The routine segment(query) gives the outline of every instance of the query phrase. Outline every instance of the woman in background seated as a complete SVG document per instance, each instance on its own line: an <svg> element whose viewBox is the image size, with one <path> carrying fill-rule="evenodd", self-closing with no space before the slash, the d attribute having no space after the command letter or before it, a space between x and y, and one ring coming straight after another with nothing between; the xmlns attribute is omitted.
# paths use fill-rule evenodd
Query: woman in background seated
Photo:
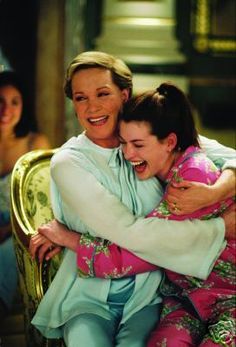
<svg viewBox="0 0 236 347"><path fill-rule="evenodd" d="M10 308L12 304L16 290L17 284L17 273L16 262L11 234L10 211L10 179L12 170L17 160L24 154L29 151L36 149L46 149L50 148L49 142L45 135L37 133L36 121L25 112L25 98L24 89L22 83L17 75L14 71L5 71L0 73L0 321Z"/></svg>

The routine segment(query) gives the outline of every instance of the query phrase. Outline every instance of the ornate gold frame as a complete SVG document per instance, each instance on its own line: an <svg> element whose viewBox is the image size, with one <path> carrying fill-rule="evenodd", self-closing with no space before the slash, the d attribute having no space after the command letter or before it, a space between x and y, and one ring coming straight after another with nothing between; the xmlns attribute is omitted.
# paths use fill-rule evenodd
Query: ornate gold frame
<svg viewBox="0 0 236 347"><path fill-rule="evenodd" d="M28 249L30 238L37 232L34 227L34 224L30 222L31 216L27 211L27 206L26 202L29 198L29 188L28 184L33 176L42 173L42 169L49 168L51 158L57 149L51 149L47 150L35 150L27 153L20 158L15 165L12 173L11 182L11 217L13 236L19 273L19 282L24 305L24 321L27 346L40 347L60 347L64 346L63 341L58 339L49 340L43 337L39 332L31 323L32 318L45 292L50 284L53 277L60 264L60 258L49 261L44 261L41 263L31 258ZM46 182L49 186L49 169L48 176L44 176ZM41 182L40 180L39 187Z"/></svg>
<svg viewBox="0 0 236 347"><path fill-rule="evenodd" d="M193 44L194 48L200 53L209 53L207 52L216 53L236 53L236 39L228 38L230 39L222 39L219 37L213 37L210 35L211 31L211 17L210 0L196 0L196 8L194 17L193 22L194 20L193 27L194 39Z"/></svg>

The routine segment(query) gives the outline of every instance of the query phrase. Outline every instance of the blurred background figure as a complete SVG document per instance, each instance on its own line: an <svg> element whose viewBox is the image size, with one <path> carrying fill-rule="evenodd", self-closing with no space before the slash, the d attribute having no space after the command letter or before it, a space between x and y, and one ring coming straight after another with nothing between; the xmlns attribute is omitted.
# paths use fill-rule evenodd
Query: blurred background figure
<svg viewBox="0 0 236 347"><path fill-rule="evenodd" d="M37 127L36 122L27 111L25 107L25 96L23 84L18 75L12 70L0 72L0 322L10 309L15 296L17 285L17 273L16 262L11 234L10 211L10 179L12 170L18 158L29 151L36 149L45 149L50 148L50 143L46 136L37 132Z"/></svg>

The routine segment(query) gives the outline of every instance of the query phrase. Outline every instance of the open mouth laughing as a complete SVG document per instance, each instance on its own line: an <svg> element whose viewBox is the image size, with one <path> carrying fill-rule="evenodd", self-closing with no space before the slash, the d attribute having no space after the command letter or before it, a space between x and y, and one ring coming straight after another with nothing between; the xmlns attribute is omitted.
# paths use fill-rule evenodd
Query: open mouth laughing
<svg viewBox="0 0 236 347"><path fill-rule="evenodd" d="M89 123L96 126L100 126L104 124L105 124L109 117L107 116L100 116L102 117L92 118L88 118Z"/></svg>
<svg viewBox="0 0 236 347"><path fill-rule="evenodd" d="M137 173L141 173L144 172L145 169L147 165L147 162L145 161L130 161L130 162L134 169Z"/></svg>

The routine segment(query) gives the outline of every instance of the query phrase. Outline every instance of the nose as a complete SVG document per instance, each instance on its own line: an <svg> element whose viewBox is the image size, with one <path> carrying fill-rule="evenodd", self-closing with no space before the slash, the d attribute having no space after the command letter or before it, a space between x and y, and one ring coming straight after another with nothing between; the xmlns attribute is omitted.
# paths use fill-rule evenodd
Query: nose
<svg viewBox="0 0 236 347"><path fill-rule="evenodd" d="M91 113L97 112L101 107L101 105L99 101L99 100L96 99L98 98L92 98L94 99L89 99L88 102L88 111Z"/></svg>
<svg viewBox="0 0 236 347"><path fill-rule="evenodd" d="M134 158L135 154L135 150L132 144L130 143L126 143L128 144L123 145L122 149L124 154L125 159L128 160L132 160L130 159Z"/></svg>

